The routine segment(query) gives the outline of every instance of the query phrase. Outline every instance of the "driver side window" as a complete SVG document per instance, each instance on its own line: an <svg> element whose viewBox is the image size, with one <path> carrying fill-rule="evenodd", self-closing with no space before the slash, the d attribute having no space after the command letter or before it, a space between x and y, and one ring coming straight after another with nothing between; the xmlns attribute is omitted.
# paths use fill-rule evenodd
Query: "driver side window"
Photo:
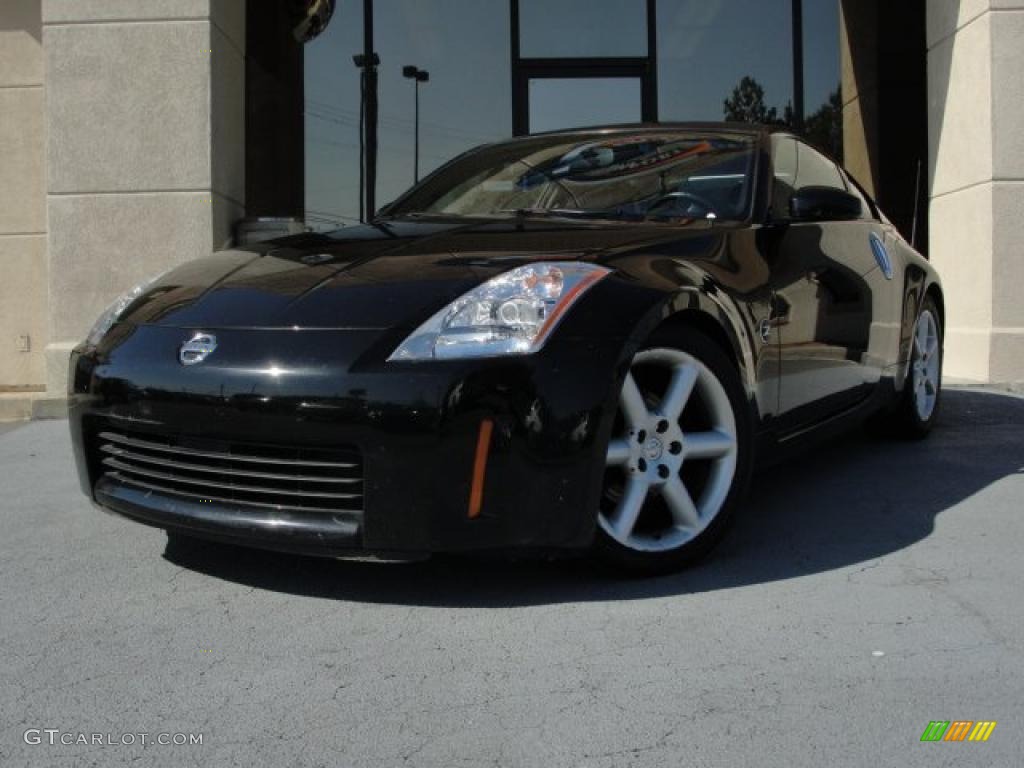
<svg viewBox="0 0 1024 768"><path fill-rule="evenodd" d="M846 192L847 188L838 168L835 163L806 144L800 141L795 141L797 156L797 173L795 191L809 186L820 187L827 187Z"/></svg>
<svg viewBox="0 0 1024 768"><path fill-rule="evenodd" d="M828 187L847 192L847 187L836 164L806 144L790 136L776 134L772 139L773 183L772 206L772 215L776 218L784 218L789 216L789 201L795 191L808 187Z"/></svg>
<svg viewBox="0 0 1024 768"><path fill-rule="evenodd" d="M797 167L797 159L796 142L792 137L781 135L773 135L771 141L772 154L773 180L771 211L772 218L781 219L789 216L789 201L796 188Z"/></svg>

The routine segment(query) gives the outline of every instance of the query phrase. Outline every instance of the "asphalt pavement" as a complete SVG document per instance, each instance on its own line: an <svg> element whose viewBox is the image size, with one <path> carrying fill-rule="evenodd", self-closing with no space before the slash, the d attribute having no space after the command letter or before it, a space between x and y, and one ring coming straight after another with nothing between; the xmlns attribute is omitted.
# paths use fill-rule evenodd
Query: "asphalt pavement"
<svg viewBox="0 0 1024 768"><path fill-rule="evenodd" d="M626 767L1021 766L1024 762L1024 397L961 389L947 391L941 423L925 443L885 442L854 432L758 475L742 518L711 560L682 574L651 580L616 580L580 561L524 562L445 558L407 565L318 560L211 545L167 549L164 533L95 511L80 493L72 465L66 422L36 422L0 430L0 766L421 766ZM997 721L987 743L920 742L924 729L933 721ZM201 737L202 744L156 744L163 740Z"/></svg>

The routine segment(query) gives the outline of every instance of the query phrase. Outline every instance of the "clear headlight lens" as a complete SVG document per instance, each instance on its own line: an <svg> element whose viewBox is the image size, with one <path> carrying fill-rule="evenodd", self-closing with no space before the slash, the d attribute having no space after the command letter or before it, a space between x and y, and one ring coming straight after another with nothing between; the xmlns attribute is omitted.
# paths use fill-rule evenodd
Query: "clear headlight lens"
<svg viewBox="0 0 1024 768"><path fill-rule="evenodd" d="M499 275L465 294L431 317L403 342L387 360L392 361L415 361L437 359L455 359L529 354L539 350L565 313L591 286L610 273L608 269L596 265L574 262L557 263L541 262L520 267Z"/></svg>
<svg viewBox="0 0 1024 768"><path fill-rule="evenodd" d="M98 344L127 308L153 285L164 276L165 272L139 284L117 298L100 316L87 336L87 344L94 346Z"/></svg>

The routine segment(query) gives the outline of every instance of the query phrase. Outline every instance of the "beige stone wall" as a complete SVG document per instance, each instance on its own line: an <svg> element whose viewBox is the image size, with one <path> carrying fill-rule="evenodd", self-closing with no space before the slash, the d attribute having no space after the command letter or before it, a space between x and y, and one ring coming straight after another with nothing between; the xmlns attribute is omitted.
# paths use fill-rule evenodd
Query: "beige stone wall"
<svg viewBox="0 0 1024 768"><path fill-rule="evenodd" d="M931 258L942 273L947 301L946 376L983 382L1024 383L1024 315L1019 298L1019 287L1024 281L1024 134L1024 0L928 0L928 30Z"/></svg>
<svg viewBox="0 0 1024 768"><path fill-rule="evenodd" d="M48 341L45 178L44 67L40 0L3 0L0 4L0 276L0 391L39 390L45 383L44 350Z"/></svg>
<svg viewBox="0 0 1024 768"><path fill-rule="evenodd" d="M47 90L45 113L49 132L47 139L46 210L48 221L50 343L47 349L46 391L55 396L64 391L68 353L85 335L96 317L121 291L178 263L204 255L229 243L233 223L244 214L244 89L245 3L231 0L44 0L42 14Z"/></svg>

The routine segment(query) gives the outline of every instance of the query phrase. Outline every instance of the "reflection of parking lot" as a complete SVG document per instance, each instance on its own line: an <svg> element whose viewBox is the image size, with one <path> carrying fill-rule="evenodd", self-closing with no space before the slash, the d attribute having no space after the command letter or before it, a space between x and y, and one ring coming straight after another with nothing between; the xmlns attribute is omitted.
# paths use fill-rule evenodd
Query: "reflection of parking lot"
<svg viewBox="0 0 1024 768"><path fill-rule="evenodd" d="M203 546L165 552L163 533L98 513L78 494L64 422L39 422L0 432L0 687L0 761L5 765L126 765L143 754L143 763L394 765L606 766L687 764L780 766L863 765L1014 765L1024 750L1020 693L1024 627L1020 587L1024 580L1024 398L954 389L933 438L923 443L879 443L855 433L758 475L743 518L712 560L689 572L657 580L613 581L578 562L503 563L444 559L409 565L343 563ZM105 732L204 732L202 747L26 746L22 735L29 727ZM932 720L994 720L1000 723L985 745L918 742Z"/></svg>

